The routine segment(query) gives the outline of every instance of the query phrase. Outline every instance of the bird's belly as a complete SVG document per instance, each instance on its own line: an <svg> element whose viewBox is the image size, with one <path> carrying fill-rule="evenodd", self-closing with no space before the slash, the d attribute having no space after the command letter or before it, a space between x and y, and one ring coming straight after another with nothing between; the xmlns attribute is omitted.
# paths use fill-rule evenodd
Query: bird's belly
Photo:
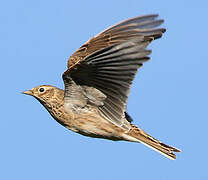
<svg viewBox="0 0 208 180"><path fill-rule="evenodd" d="M122 135L124 131L124 130L119 127L118 127L99 115L95 114L90 114L86 115L82 114L84 115L80 115L73 119L73 122L70 123L70 126L67 126L67 128L78 133L83 135L97 138L101 138L115 140L120 140L122 139Z"/></svg>

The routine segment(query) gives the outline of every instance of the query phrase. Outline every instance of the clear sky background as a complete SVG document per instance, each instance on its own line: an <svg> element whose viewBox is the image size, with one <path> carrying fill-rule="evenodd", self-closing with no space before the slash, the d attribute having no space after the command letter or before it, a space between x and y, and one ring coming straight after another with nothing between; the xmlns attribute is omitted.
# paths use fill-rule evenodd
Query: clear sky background
<svg viewBox="0 0 208 180"><path fill-rule="evenodd" d="M103 1L84 1L78 0L74 1L64 0L57 1L45 0L17 0L0 1L0 65L1 91L0 95L1 103L0 147L0 179L4 180L11 179L32 180L51 179L91 179L107 180L116 179L148 179L169 180L178 179L201 180L208 179L207 131L208 125L208 79L208 56L207 52L208 30L208 4L207 0L191 1L178 0L172 1L153 0ZM150 47L153 51L150 61L144 65L137 75L131 90L131 94L128 103L128 111L134 119L134 123L138 125L155 137L168 144L179 148L183 151L174 162L140 144L125 142L114 142L106 140L89 138L73 133L57 123L39 103L38 101L31 97L23 95L20 92L42 84L51 84L63 88L61 74L65 71L68 57L87 40L104 29L124 19L150 13L159 13L161 18L166 19L163 25L167 30L162 39L153 42Z"/></svg>

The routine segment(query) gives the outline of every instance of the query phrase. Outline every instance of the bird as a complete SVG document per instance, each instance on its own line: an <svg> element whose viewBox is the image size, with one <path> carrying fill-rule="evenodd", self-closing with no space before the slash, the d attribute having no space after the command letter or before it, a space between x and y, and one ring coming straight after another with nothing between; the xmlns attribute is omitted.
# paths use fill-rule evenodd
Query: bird
<svg viewBox="0 0 208 180"><path fill-rule="evenodd" d="M127 102L132 83L139 68L143 66L143 63L150 59L151 50L147 50L147 46L153 41L160 38L167 29L158 27L165 21L159 18L158 14L150 14L148 15L138 16L128 19L108 28L89 40L69 57L66 71L63 73L62 77L64 84L64 90L50 85L41 85L23 92L23 94L32 96L38 100L46 109L56 121L68 129L82 135L94 138L101 138L116 141L126 141L142 143L172 160L176 159L175 152L181 152L181 150L165 144L154 138L139 127L133 124L133 120L127 111Z"/></svg>

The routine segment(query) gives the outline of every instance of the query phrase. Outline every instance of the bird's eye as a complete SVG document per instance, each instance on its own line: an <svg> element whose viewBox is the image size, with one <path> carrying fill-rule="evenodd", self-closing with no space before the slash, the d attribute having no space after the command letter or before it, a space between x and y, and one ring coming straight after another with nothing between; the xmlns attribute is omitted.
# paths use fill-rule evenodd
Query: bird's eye
<svg viewBox="0 0 208 180"><path fill-rule="evenodd" d="M39 92L43 93L45 90L42 86L40 89L39 87Z"/></svg>

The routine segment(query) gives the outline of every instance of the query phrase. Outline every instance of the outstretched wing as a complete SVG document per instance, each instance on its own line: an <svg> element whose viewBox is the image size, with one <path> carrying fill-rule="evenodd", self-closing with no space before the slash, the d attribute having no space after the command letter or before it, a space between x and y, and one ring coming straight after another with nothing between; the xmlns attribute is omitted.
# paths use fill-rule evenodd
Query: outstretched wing
<svg viewBox="0 0 208 180"><path fill-rule="evenodd" d="M161 19L157 19L158 15L156 14L151 14L153 15L148 15L135 17L121 22L107 29L90 39L75 52L73 54L69 59L68 62L68 67L69 69L84 60L85 57L91 54L96 51L125 41L133 38L144 37L151 37L155 39L160 38L165 31L165 29L163 28L158 28L156 29L154 28L160 25L165 21Z"/></svg>
<svg viewBox="0 0 208 180"><path fill-rule="evenodd" d="M146 50L146 48L151 41L157 38L160 38L165 29L161 28L154 28L161 24L164 20L157 20L157 15L148 15L133 18L122 22L102 32L88 41L71 56L68 62L68 68L63 75L64 82L67 83L66 79L70 77L79 85L83 85L96 88L106 95L106 99L104 101L104 105L99 107L100 112L111 122L129 131L130 126L125 117L126 105L130 87L138 68L142 66L143 63L150 59L148 56L151 52L150 50Z"/></svg>

